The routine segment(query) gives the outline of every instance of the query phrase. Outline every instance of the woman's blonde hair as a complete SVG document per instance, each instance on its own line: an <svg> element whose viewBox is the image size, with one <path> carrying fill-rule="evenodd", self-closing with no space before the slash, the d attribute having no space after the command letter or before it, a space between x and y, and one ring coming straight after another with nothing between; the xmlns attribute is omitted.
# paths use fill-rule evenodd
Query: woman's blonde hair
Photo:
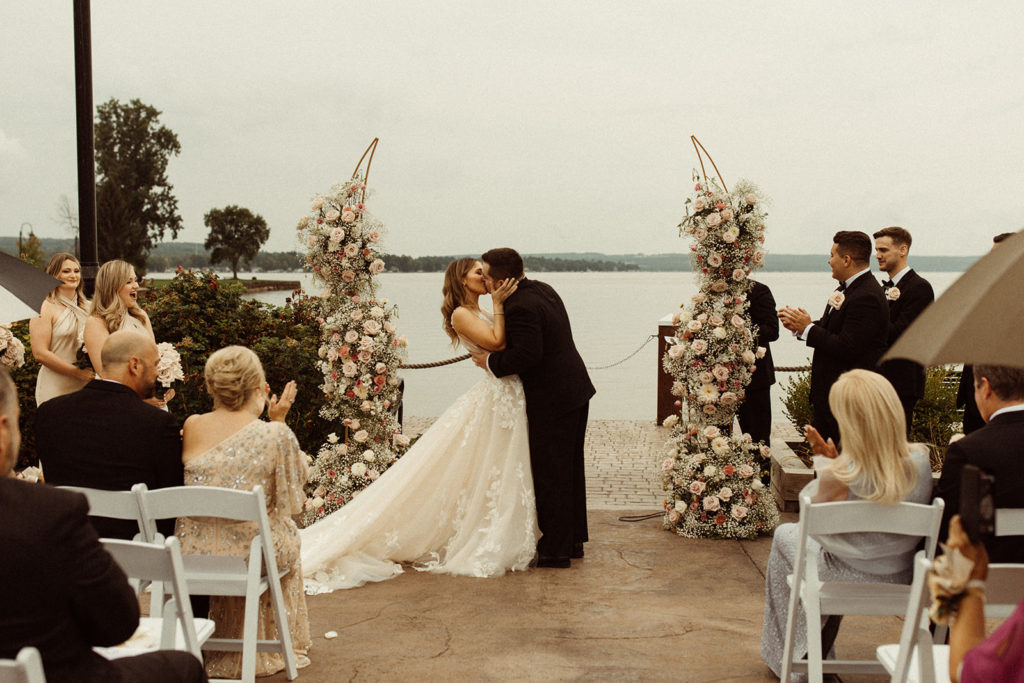
<svg viewBox="0 0 1024 683"><path fill-rule="evenodd" d="M126 306L118 295L118 291L131 280L134 269L132 265L122 260L116 259L104 263L100 268L97 274L94 294L92 315L101 318L104 322L107 330L112 333L120 328L126 312L141 322L145 323L145 314L137 303L132 303L130 307Z"/></svg>
<svg viewBox="0 0 1024 683"><path fill-rule="evenodd" d="M215 404L233 411L240 410L249 399L253 392L260 390L265 386L265 374L258 356L247 347L232 345L212 353L205 364L204 375L207 391L213 398Z"/></svg>
<svg viewBox="0 0 1024 683"><path fill-rule="evenodd" d="M47 274L59 279L65 261L70 260L81 268L79 260L72 254L64 252L58 252L53 254L45 270ZM84 283L84 277L80 277L79 282L76 288L74 299L76 304L82 308L87 309L89 302L83 291ZM55 303L59 300L58 299L60 286L58 284L50 293L46 298Z"/></svg>
<svg viewBox="0 0 1024 683"><path fill-rule="evenodd" d="M457 346L459 342L459 336L452 326L451 317L455 309L464 304L466 288L462 280L479 262L477 258L465 257L451 262L446 269L442 288L443 298L441 309L443 320L443 329L451 340L453 346Z"/></svg>
<svg viewBox="0 0 1024 683"><path fill-rule="evenodd" d="M844 372L829 391L829 404L839 426L841 438L841 453L833 463L833 472L837 478L847 484L858 481L857 496L863 499L883 503L897 503L903 500L916 483L916 472L909 461L909 445L906 438L906 424L902 406L892 385L881 374L861 369Z"/></svg>

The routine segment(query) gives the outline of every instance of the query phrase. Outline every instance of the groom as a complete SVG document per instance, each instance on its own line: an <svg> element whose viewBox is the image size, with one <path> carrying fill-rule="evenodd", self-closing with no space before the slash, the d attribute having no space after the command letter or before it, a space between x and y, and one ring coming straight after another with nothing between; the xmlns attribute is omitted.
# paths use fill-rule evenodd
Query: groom
<svg viewBox="0 0 1024 683"><path fill-rule="evenodd" d="M475 363L498 377L518 374L523 384L529 428L529 443L539 525L542 536L538 544L537 567L568 568L571 558L583 558L583 543L588 540L584 467L584 444L589 402L595 391L574 343L566 310L558 294L548 284L524 278L522 257L511 248L496 248L482 255L485 280L490 292L506 279L519 280L518 288L504 303L507 349L492 353L481 351L473 353Z"/></svg>

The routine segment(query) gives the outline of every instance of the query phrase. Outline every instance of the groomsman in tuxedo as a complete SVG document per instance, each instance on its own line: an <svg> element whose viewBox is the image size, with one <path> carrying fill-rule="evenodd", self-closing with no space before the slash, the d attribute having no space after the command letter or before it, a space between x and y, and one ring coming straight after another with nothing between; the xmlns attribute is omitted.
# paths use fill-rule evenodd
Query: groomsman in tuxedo
<svg viewBox="0 0 1024 683"><path fill-rule="evenodd" d="M880 285L870 274L871 239L866 233L855 231L840 231L834 235L828 263L839 286L828 298L828 304L819 320L813 321L805 309L785 306L779 310L779 318L784 326L813 349L810 395L813 411L813 425L825 440L831 439L838 444L841 436L828 402L829 389L843 372L856 368L872 370L885 350L889 320L887 304Z"/></svg>
<svg viewBox="0 0 1024 683"><path fill-rule="evenodd" d="M887 348L891 346L927 306L935 300L931 284L907 265L908 254L912 240L910 233L901 227L888 227L874 233L876 258L880 268L888 277L883 282L883 291L888 302L889 320ZM924 395L925 381L925 367L910 360L897 359L884 362L878 371L888 379L896 391L904 410L908 437L911 431L914 406Z"/></svg>
<svg viewBox="0 0 1024 683"><path fill-rule="evenodd" d="M154 396L159 354L156 345L148 335L131 331L117 331L107 339L101 351L103 377L92 381L79 391L52 399L40 405L36 415L37 451L47 483L59 486L68 485L111 490L129 490L136 483L144 483L151 489L183 485L180 426L171 414L143 401ZM97 518L91 519L101 537L131 539L138 530L135 521ZM158 521L158 528L164 535L173 535L174 519Z"/></svg>
<svg viewBox="0 0 1024 683"><path fill-rule="evenodd" d="M22 647L31 646L39 650L47 680L83 683L118 681L207 681L202 663L187 651L161 651L109 661L92 651L93 646L115 646L127 640L139 625L139 601L120 567L102 546L87 517L88 503L84 496L43 484L25 482L10 477L20 442L17 394L8 372L0 366L0 547L4 551L0 571L0 658L14 658Z"/></svg>
<svg viewBox="0 0 1024 683"><path fill-rule="evenodd" d="M970 463L995 478L993 495L995 508L1024 508L1024 399L1024 369L1001 366L976 364L974 368L974 401L986 425L949 445L947 450L936 492L946 503L940 537L946 537L949 519L960 511L962 467ZM1024 563L1024 540L1019 535L986 539L985 544L991 562Z"/></svg>
<svg viewBox="0 0 1024 683"><path fill-rule="evenodd" d="M771 399L770 394L771 387L776 381L774 365L769 344L779 338L779 321L776 311L776 303L770 289L762 283L751 280L751 289L748 296L750 306L749 313L753 324L757 326L756 345L766 348L764 357L756 361L750 383L746 388L745 397L737 413L740 429L744 432L749 433L754 441L769 445L772 421Z"/></svg>

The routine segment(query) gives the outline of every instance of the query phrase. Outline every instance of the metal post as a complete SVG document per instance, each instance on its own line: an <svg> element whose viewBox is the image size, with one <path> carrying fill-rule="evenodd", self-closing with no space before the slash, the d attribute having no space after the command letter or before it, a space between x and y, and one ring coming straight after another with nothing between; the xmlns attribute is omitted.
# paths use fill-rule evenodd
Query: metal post
<svg viewBox="0 0 1024 683"><path fill-rule="evenodd" d="M78 173L79 230L82 272L86 295L92 296L98 266L95 179L93 118L93 91L92 84L90 0L74 0L74 28Z"/></svg>

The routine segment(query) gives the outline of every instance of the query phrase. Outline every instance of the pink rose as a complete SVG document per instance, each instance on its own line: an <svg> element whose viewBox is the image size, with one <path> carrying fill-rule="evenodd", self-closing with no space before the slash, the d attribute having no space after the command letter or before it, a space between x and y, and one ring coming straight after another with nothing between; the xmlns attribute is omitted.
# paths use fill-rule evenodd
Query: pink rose
<svg viewBox="0 0 1024 683"><path fill-rule="evenodd" d="M722 220L728 221L732 219L734 214L731 209L726 209L721 212Z"/></svg>
<svg viewBox="0 0 1024 683"><path fill-rule="evenodd" d="M729 231L725 231L722 235L721 239L726 243L733 244L736 240L736 235Z"/></svg>
<svg viewBox="0 0 1024 683"><path fill-rule="evenodd" d="M316 197L313 201L310 208L314 211L318 211L323 207L324 201L322 197Z"/></svg>
<svg viewBox="0 0 1024 683"><path fill-rule="evenodd" d="M341 215L339 211L335 209L331 209L324 214L324 218L329 222L336 221L339 217Z"/></svg>
<svg viewBox="0 0 1024 683"><path fill-rule="evenodd" d="M379 274L383 271L385 267L385 263L380 259L376 259L370 264L369 269L372 274Z"/></svg>
<svg viewBox="0 0 1024 683"><path fill-rule="evenodd" d="M746 322L743 317L738 315L734 315L731 319L731 323L737 328L743 328Z"/></svg>
<svg viewBox="0 0 1024 683"><path fill-rule="evenodd" d="M367 349L362 349L358 354L358 358L361 362L365 362L369 361L372 357L372 352Z"/></svg>
<svg viewBox="0 0 1024 683"><path fill-rule="evenodd" d="M724 320L721 316L717 315L711 315L708 321L712 326L720 326L724 324Z"/></svg>
<svg viewBox="0 0 1024 683"><path fill-rule="evenodd" d="M367 320L363 323L363 327L364 331L368 334L373 335L379 334L381 330L381 326L380 322L370 319L372 320Z"/></svg>
<svg viewBox="0 0 1024 683"><path fill-rule="evenodd" d="M668 513L668 518L670 523L675 524L679 522L681 518L680 513L674 509Z"/></svg>
<svg viewBox="0 0 1024 683"><path fill-rule="evenodd" d="M707 371L703 371L699 376L699 380L704 384L709 384L713 381L714 377L711 372ZM712 436L708 438L713 438Z"/></svg>
<svg viewBox="0 0 1024 683"><path fill-rule="evenodd" d="M695 481L691 482L689 486L689 491L694 495L700 495L705 489L705 483L696 479Z"/></svg>
<svg viewBox="0 0 1024 683"><path fill-rule="evenodd" d="M353 330L348 330L345 335L345 341L350 344L356 342L359 338L359 334Z"/></svg>
<svg viewBox="0 0 1024 683"><path fill-rule="evenodd" d="M385 374L388 368L386 364L382 362L378 362L375 366L375 372L378 374Z"/></svg>
<svg viewBox="0 0 1024 683"><path fill-rule="evenodd" d="M717 380L722 381L727 380L730 375L729 369L724 366L720 365L716 365L713 370L712 373Z"/></svg>
<svg viewBox="0 0 1024 683"><path fill-rule="evenodd" d="M702 499L703 509L707 511L716 511L720 509L720 499L716 496L708 496Z"/></svg>
<svg viewBox="0 0 1024 683"><path fill-rule="evenodd" d="M700 330L702 325L701 321L697 320L692 320L687 323L686 328L692 332L696 332Z"/></svg>
<svg viewBox="0 0 1024 683"><path fill-rule="evenodd" d="M712 252L708 257L708 264L713 267L720 267L722 264L722 257L716 252Z"/></svg>
<svg viewBox="0 0 1024 683"><path fill-rule="evenodd" d="M697 211L701 211L705 209L707 205L704 198L697 198L694 202L694 209Z"/></svg>
<svg viewBox="0 0 1024 683"><path fill-rule="evenodd" d="M363 318L363 314L361 310L356 309L351 311L350 316L353 321L358 321Z"/></svg>
<svg viewBox="0 0 1024 683"><path fill-rule="evenodd" d="M717 496L720 500L725 501L730 500L733 495L733 491L728 487L724 487L718 492Z"/></svg>
<svg viewBox="0 0 1024 683"><path fill-rule="evenodd" d="M748 205L756 205L758 202L756 195L752 193L748 193L745 197L745 200Z"/></svg>
<svg viewBox="0 0 1024 683"><path fill-rule="evenodd" d="M375 243L379 242L381 236L378 231L374 230L368 234L367 238L371 243Z"/></svg>
<svg viewBox="0 0 1024 683"><path fill-rule="evenodd" d="M355 273L350 270L344 270L341 275L344 282L351 283L355 278Z"/></svg>
<svg viewBox="0 0 1024 683"><path fill-rule="evenodd" d="M745 270L741 269L734 269L732 273L732 279L735 281L740 282L746 279L746 274Z"/></svg>
<svg viewBox="0 0 1024 683"><path fill-rule="evenodd" d="M708 345L706 341L702 339L697 339L691 344L691 348L692 352L696 355L701 355L705 353L708 349Z"/></svg>
<svg viewBox="0 0 1024 683"><path fill-rule="evenodd" d="M354 377L358 372L358 368L354 362L350 361L343 364L342 369L343 373L348 377Z"/></svg>
<svg viewBox="0 0 1024 683"><path fill-rule="evenodd" d="M338 348L337 352L340 357L344 357L348 355L349 351L349 347L347 345L343 345Z"/></svg>
<svg viewBox="0 0 1024 683"><path fill-rule="evenodd" d="M715 227L720 224L722 219L720 214L717 212L712 212L705 217L705 222L708 227L711 228Z"/></svg>
<svg viewBox="0 0 1024 683"><path fill-rule="evenodd" d="M738 472L740 476L745 478L749 478L754 475L754 470L749 464L745 464L738 467Z"/></svg>
<svg viewBox="0 0 1024 683"><path fill-rule="evenodd" d="M737 401L737 395L732 392L725 392L720 396L720 401L723 405L727 406L735 404Z"/></svg>
<svg viewBox="0 0 1024 683"><path fill-rule="evenodd" d="M728 283L724 280L717 280L712 282L710 286L711 291L720 293L726 291L728 288Z"/></svg>
<svg viewBox="0 0 1024 683"><path fill-rule="evenodd" d="M720 435L720 431L718 427L714 426L707 426L703 431L703 435L707 438L712 439L717 437Z"/></svg>
<svg viewBox="0 0 1024 683"><path fill-rule="evenodd" d="M703 411L706 415L714 415L716 411L715 405L709 404L704 406Z"/></svg>
<svg viewBox="0 0 1024 683"><path fill-rule="evenodd" d="M356 257L359 253L359 249L357 245L353 243L349 243L351 244L346 245L344 251L346 257L351 258Z"/></svg>
<svg viewBox="0 0 1024 683"><path fill-rule="evenodd" d="M745 518L749 510L745 507L736 505L732 507L731 513L733 518L737 520L741 520Z"/></svg>
<svg viewBox="0 0 1024 683"><path fill-rule="evenodd" d="M348 210L341 214L342 221L346 223L350 223L354 222L355 218L355 214L351 211Z"/></svg>
<svg viewBox="0 0 1024 683"><path fill-rule="evenodd" d="M723 467L723 473L727 476L731 476L735 473L736 469L732 464Z"/></svg>

